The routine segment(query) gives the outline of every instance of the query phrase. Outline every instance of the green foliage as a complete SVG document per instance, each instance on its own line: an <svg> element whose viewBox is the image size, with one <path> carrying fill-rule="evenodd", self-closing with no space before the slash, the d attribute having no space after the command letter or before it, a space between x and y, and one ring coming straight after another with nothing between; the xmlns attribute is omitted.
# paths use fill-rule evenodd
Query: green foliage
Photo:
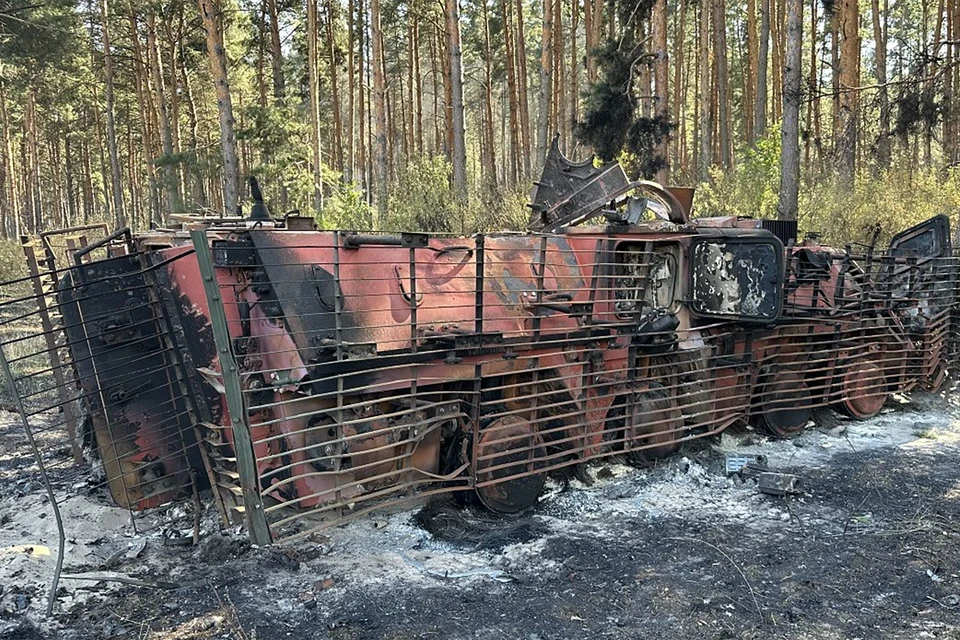
<svg viewBox="0 0 960 640"><path fill-rule="evenodd" d="M585 91L583 116L576 128L577 137L583 142L593 147L601 160L608 161L619 158L628 173L649 178L667 166L666 160L655 152L655 147L672 129L673 125L665 118L638 115L637 110L641 99L634 86L636 66L649 63L649 58L644 49L644 43L635 44L631 29L618 38L611 38L597 48L595 54L601 78ZM629 10L622 18L628 22L634 19L645 20L653 2L627 3L617 4L619 11Z"/></svg>
<svg viewBox="0 0 960 640"><path fill-rule="evenodd" d="M324 178L327 185L333 185L331 194L325 199L323 211L317 216L320 228L329 229L352 230L367 230L372 229L373 210L364 198L362 191L357 184L343 182L338 174L332 172L324 172Z"/></svg>
<svg viewBox="0 0 960 640"><path fill-rule="evenodd" d="M45 66L60 66L74 47L78 23L75 2L71 0L49 0L42 2L27 0L0 0L0 60L30 67L34 75Z"/></svg>
<svg viewBox="0 0 960 640"><path fill-rule="evenodd" d="M839 244L851 241L868 243L877 224L880 228L879 243L884 246L895 233L940 213L951 216L951 227L957 228L960 209L960 171L952 171L945 177L933 169L916 170L900 166L876 177L864 172L857 176L853 190L843 185L834 177L801 186L798 221L802 233L813 231L822 233L825 242Z"/></svg>
<svg viewBox="0 0 960 640"><path fill-rule="evenodd" d="M734 171L726 172L716 167L710 170L712 182L699 185L696 197L696 215L705 216L732 215L757 218L771 218L776 216L780 177L780 155L781 139L779 126L770 129L766 137L758 141L756 148L744 150L742 160Z"/></svg>
<svg viewBox="0 0 960 640"><path fill-rule="evenodd" d="M0 282L7 282L20 279L29 276L23 251L18 242L14 240L0 240Z"/></svg>
<svg viewBox="0 0 960 640"><path fill-rule="evenodd" d="M833 175L807 176L801 182L798 219L801 240L809 231L821 234L824 243L842 246L849 242L868 243L877 225L881 228L877 242L883 247L895 233L940 213L949 215L954 229L960 222L960 168L944 174L934 169L915 169L905 157L888 172L873 175L866 170L859 172L852 189ZM758 218L775 218L779 184L779 131L773 131L753 150L745 152L745 160L732 171L711 170L713 182L699 185L695 203L695 215L702 216L731 215Z"/></svg>
<svg viewBox="0 0 960 640"><path fill-rule="evenodd" d="M528 213L526 207L528 195L523 187L512 189L492 188L477 178L468 184L468 200L465 206L459 207L451 184L452 165L441 156L413 158L406 166L400 169L397 177L391 184L388 218L381 225L385 231L424 231L470 235L474 233L507 230L520 230L526 227Z"/></svg>
<svg viewBox="0 0 960 640"><path fill-rule="evenodd" d="M457 206L456 199L450 181L452 166L441 156L432 157L427 156L414 159L401 168L390 187L389 211L388 218L382 222L382 229L394 231L420 231L451 232L462 229L466 226Z"/></svg>
<svg viewBox="0 0 960 640"><path fill-rule="evenodd" d="M266 106L252 105L244 107L241 120L244 125L237 130L238 141L249 140L259 152L260 162L250 170L267 190L269 203L274 214L283 213L282 208L295 207L310 211L313 192L313 177L308 161L311 155L309 125L303 117L299 116L290 108L280 103Z"/></svg>

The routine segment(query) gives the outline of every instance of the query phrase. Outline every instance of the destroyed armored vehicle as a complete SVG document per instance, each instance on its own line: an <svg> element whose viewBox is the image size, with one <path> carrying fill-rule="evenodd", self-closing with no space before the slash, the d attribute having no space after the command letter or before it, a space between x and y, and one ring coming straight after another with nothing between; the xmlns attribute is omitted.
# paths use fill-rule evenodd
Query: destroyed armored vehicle
<svg viewBox="0 0 960 640"><path fill-rule="evenodd" d="M668 455L686 441L719 433L734 423L752 422L780 438L800 434L820 408L831 407L858 419L877 415L890 395L919 385L937 387L946 375L947 347L956 305L956 273L947 218L942 215L895 236L887 252L839 250L796 239L796 223L726 217L690 219L691 192L628 181L619 165L572 164L554 147L534 196L529 231L457 237L414 233L396 235L315 230L309 218L272 219L259 199L250 218L186 220L181 228L132 234L125 229L93 241L82 228L28 242L49 331L66 339L48 348L62 380L60 398L80 439L85 418L115 501L132 509L152 508L208 486L226 519L243 519L258 543L294 536L371 510L444 492L468 494L494 512L515 513L534 506L548 476L606 456L640 464ZM54 251L56 239L69 239L68 248Z"/></svg>

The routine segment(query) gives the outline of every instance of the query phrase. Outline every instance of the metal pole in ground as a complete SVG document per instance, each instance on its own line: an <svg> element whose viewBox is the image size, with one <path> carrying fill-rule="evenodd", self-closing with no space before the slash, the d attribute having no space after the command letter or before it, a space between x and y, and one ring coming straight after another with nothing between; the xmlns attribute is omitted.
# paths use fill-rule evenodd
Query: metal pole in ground
<svg viewBox="0 0 960 640"><path fill-rule="evenodd" d="M210 319L217 350L234 439L234 446L243 498L245 522L252 542L258 545L268 545L272 541L261 498L255 453L238 369L229 332L227 320L205 230L191 230L191 237L195 250L209 310Z"/></svg>
<svg viewBox="0 0 960 640"><path fill-rule="evenodd" d="M46 613L48 617L52 615L55 599L63 564L65 549L65 536L61 514L42 457L35 440L27 418L27 414L3 349L0 347L0 368L10 391L15 400L18 412L22 420L25 433L36 460L40 474L52 508L59 536L57 560L49 595Z"/></svg>

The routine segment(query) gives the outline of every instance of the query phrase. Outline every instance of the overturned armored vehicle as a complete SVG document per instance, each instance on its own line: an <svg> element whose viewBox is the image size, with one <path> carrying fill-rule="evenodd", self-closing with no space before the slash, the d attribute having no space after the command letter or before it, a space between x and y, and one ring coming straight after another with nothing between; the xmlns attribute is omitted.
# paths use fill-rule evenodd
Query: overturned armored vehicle
<svg viewBox="0 0 960 640"><path fill-rule="evenodd" d="M875 415L892 392L941 383L946 371L947 339L955 305L955 272L946 217L938 217L896 236L885 254L859 254L796 241L792 224L726 217L689 219L689 193L627 181L620 167L570 163L554 149L535 196L529 232L453 237L415 233L392 235L314 230L309 219L271 219L259 203L252 219L190 220L181 229L115 234L70 252L71 265L59 267L55 301L64 319L70 367L116 502L140 510L179 498L191 481L209 484L224 515L242 514L257 541L284 538L378 507L441 492L468 492L493 511L514 513L534 505L549 473L616 455L640 463L667 455L683 443L749 420L784 438L800 433L818 407L833 407L858 419Z"/></svg>

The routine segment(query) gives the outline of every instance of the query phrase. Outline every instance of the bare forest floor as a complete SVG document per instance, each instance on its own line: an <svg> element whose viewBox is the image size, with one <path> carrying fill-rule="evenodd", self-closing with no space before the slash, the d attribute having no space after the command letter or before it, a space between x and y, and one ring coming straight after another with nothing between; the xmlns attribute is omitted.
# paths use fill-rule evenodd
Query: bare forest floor
<svg viewBox="0 0 960 640"><path fill-rule="evenodd" d="M212 512L203 516L204 535L198 547L166 545L160 531L135 533L126 512L113 506L101 491L86 490L67 466L58 480L69 538L65 573L104 571L145 580L175 582L180 588L155 589L110 582L63 580L53 620L42 616L56 551L55 529L15 414L0 412L0 639L215 638L270 640L285 638L517 638L527 640L588 637L677 639L798 638L810 639L960 638L960 406L935 395L915 394L869 422L843 422L833 415L828 428L812 429L796 440L772 442L745 428L686 449L655 468L639 470L611 463L592 466L593 485L555 483L534 512L510 521L496 521L475 512L438 508L399 511L356 521L297 545L253 549L239 531L219 532ZM773 467L802 475L802 493L785 499L760 494L752 482L741 483L724 475L723 450L763 453Z"/></svg>

